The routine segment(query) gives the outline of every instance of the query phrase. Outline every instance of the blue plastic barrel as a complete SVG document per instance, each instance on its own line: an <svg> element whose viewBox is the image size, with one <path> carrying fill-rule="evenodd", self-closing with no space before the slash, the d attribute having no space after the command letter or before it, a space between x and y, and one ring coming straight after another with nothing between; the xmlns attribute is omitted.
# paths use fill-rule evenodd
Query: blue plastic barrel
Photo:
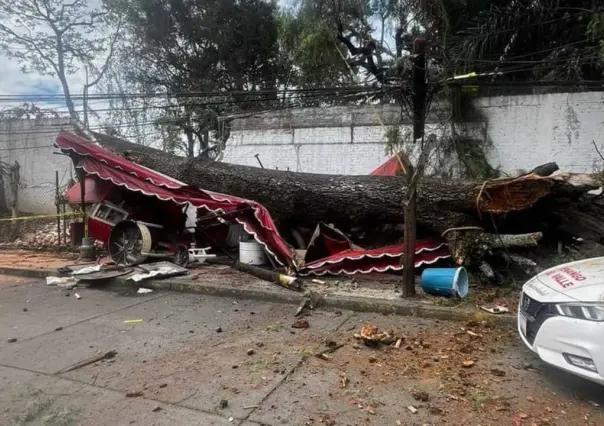
<svg viewBox="0 0 604 426"><path fill-rule="evenodd" d="M427 293L439 296L464 298L468 293L468 278L467 271L462 267L456 268L428 268L423 271L421 278L422 289Z"/></svg>

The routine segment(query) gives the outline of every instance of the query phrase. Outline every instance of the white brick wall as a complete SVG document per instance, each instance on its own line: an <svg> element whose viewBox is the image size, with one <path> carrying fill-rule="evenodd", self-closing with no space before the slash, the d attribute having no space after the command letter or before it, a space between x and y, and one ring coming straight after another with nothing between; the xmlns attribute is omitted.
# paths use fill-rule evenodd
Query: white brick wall
<svg viewBox="0 0 604 426"><path fill-rule="evenodd" d="M505 171L528 170L539 164L555 160L563 171L590 172L601 169L602 163L593 146L594 140L600 148L604 147L604 92L585 92L580 93L534 95L486 98L480 99L477 103L488 119L488 137L493 141L493 147L488 156L490 162Z"/></svg>
<svg viewBox="0 0 604 426"><path fill-rule="evenodd" d="M470 125L473 135L487 136L493 147L486 153L491 165L509 173L526 170L549 161L556 161L563 171L590 172L601 168L601 161L595 151L592 141L596 142L604 153L604 92L574 93L493 97L477 99L476 104L486 117L486 129L477 123ZM356 126L349 112L340 109L296 110L289 117L266 117L264 130L261 122L241 121L235 125L225 151L224 161L255 166L259 165L253 155L258 154L265 167L305 172L336 174L366 174L386 160L384 128L377 123L367 123L368 117L376 116L374 108L363 113L359 107L352 108L354 117L364 114L363 123ZM441 155L437 168L445 175L455 172L455 161ZM428 124L427 132L443 133L442 126ZM384 118L393 112L383 108ZM320 120L321 126L312 127L312 122ZM325 127L328 120L333 121L333 127ZM301 127L296 127L294 121L301 122ZM331 118L331 112L337 113Z"/></svg>
<svg viewBox="0 0 604 426"><path fill-rule="evenodd" d="M20 164L21 187L19 191L18 209L23 212L43 214L48 213L56 213L56 208L54 204L55 192L55 171L59 171L60 185L65 185L73 172L71 158L60 155L54 155L55 150L52 146L60 129L69 120L63 119L25 120L16 120L0 121L0 159L4 162L12 164L16 161ZM6 187L5 191L8 197L11 191Z"/></svg>

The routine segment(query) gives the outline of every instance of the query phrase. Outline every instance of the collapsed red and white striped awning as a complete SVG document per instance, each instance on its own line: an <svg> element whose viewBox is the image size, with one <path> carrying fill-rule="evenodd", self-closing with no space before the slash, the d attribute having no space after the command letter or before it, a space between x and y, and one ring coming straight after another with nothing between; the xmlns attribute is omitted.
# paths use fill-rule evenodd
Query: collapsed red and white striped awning
<svg viewBox="0 0 604 426"><path fill-rule="evenodd" d="M321 275L326 274L383 272L401 270L399 258L403 252L402 244L386 247L368 250L353 246L346 238L337 237L339 243L322 252L322 257L309 260L304 264L295 260L292 249L280 235L273 220L265 207L257 202L229 195L221 194L194 187L137 164L110 152L99 145L71 133L63 132L58 135L55 145L64 153L70 155L76 168L81 168L87 174L121 187L166 201L182 205L190 204L211 213L229 214L251 235L261 244L275 261L293 271L304 275L313 274ZM434 263L440 259L451 257L446 247L441 241L422 241L417 244L417 257L416 266Z"/></svg>

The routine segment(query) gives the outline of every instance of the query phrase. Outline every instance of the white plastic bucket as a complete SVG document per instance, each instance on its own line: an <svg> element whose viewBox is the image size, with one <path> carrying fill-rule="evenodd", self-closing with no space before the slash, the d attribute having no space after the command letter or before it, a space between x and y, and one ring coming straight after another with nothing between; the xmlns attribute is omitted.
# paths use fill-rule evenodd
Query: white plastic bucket
<svg viewBox="0 0 604 426"><path fill-rule="evenodd" d="M239 261L242 263L252 265L264 265L267 259L264 251L262 245L255 241L251 241L245 242L241 241L239 244Z"/></svg>

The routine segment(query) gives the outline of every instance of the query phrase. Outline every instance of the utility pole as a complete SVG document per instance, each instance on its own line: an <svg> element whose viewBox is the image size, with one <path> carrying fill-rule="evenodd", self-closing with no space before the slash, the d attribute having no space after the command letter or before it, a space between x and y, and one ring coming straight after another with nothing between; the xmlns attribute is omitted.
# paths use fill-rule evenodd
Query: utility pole
<svg viewBox="0 0 604 426"><path fill-rule="evenodd" d="M425 119L426 95L427 91L426 78L426 41L424 37L420 36L413 41L413 52L414 54L413 67L413 135L414 141L424 137Z"/></svg>
<svg viewBox="0 0 604 426"><path fill-rule="evenodd" d="M89 129L88 110L88 87L89 89L88 83L89 85L88 76L88 66L85 66L85 76L86 82L84 87L83 96L83 105L84 127L87 131Z"/></svg>
<svg viewBox="0 0 604 426"><path fill-rule="evenodd" d="M415 168L407 158L404 165L407 179L407 196L404 202L404 216L405 220L402 297L411 297L415 295L415 251L417 231L417 187L427 159L427 149L424 145L426 97L427 90L426 79L426 39L420 36L414 40L413 45L413 74L412 78L413 88L413 134L414 144L421 138L421 154Z"/></svg>

